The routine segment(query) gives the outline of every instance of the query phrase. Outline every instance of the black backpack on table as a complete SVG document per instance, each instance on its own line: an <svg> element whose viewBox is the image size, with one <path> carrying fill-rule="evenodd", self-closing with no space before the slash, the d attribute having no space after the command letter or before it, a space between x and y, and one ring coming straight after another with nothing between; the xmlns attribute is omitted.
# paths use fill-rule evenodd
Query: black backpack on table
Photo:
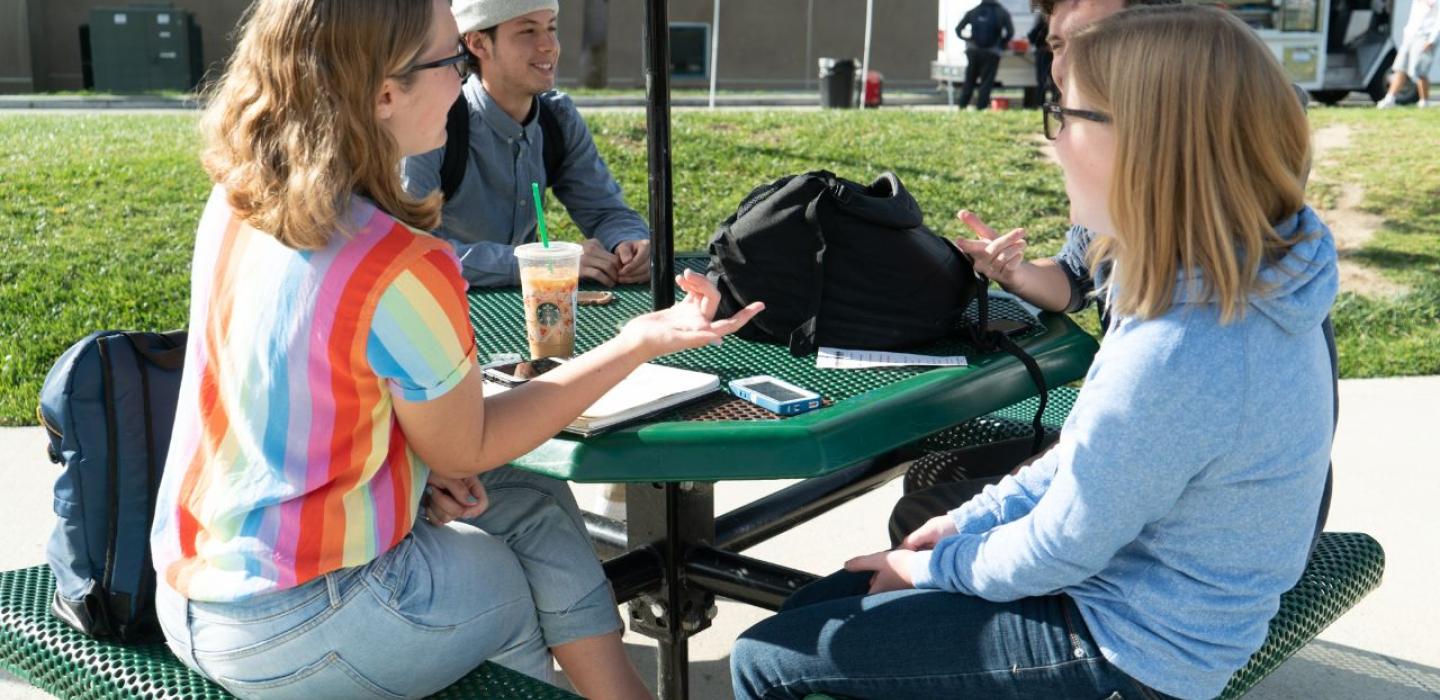
<svg viewBox="0 0 1440 700"><path fill-rule="evenodd" d="M975 273L971 260L954 245L925 228L920 207L893 173L884 173L868 187L823 170L783 177L751 192L710 238L708 275L721 292L717 317L728 317L750 303L763 300L767 308L736 332L742 338L785 345L793 356L809 355L822 345L847 349L904 350L931 343L948 336L965 339L983 352L1007 351L1027 366L1041 398L1040 412L1045 408L1046 390L1044 379L1032 357L1002 333L988 329L988 279ZM979 311L978 323L965 322L965 311L973 300ZM1037 411L1035 445L1044 436Z"/></svg>

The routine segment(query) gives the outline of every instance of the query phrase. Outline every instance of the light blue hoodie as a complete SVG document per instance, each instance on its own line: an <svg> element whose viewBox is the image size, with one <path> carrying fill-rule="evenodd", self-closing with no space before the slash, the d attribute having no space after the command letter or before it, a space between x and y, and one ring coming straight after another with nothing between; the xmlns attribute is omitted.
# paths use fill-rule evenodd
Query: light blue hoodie
<svg viewBox="0 0 1440 700"><path fill-rule="evenodd" d="M1308 207L1276 228L1284 238L1301 237L1282 260L1260 271L1269 291L1252 296L1244 317L1221 326L1217 304L1204 302L1197 284L1178 283L1174 307L1156 319L1118 318L1107 334L1054 450L951 513L959 532L914 559L911 572L917 588L936 588L1002 601L1064 592L1074 599L1105 657L1128 674L1161 692L1186 698L1213 698L1263 642L1282 593L1294 585L1304 569L1325 480L1331 444L1333 395L1330 362L1321 326L1339 288L1335 246L1330 232Z"/></svg>

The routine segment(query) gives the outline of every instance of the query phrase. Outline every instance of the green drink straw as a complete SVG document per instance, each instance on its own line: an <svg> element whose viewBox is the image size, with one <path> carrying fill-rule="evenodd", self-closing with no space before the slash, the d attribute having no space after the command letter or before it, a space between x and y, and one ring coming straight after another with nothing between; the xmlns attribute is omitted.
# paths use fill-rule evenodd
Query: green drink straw
<svg viewBox="0 0 1440 700"><path fill-rule="evenodd" d="M532 182L532 192L534 200L539 235L543 247L548 248L549 246L548 235L543 210L541 193L537 182Z"/></svg>

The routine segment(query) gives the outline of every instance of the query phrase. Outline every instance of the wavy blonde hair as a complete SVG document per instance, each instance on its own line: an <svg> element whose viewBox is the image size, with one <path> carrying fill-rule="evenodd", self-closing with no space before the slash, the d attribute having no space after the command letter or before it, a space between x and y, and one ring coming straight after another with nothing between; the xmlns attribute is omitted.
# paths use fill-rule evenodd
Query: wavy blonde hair
<svg viewBox="0 0 1440 700"><path fill-rule="evenodd" d="M1116 230L1095 236L1089 252L1091 266L1112 261L1111 302L1117 312L1146 319L1161 315L1171 307L1180 273L1197 273L1205 296L1219 304L1222 324L1244 314L1248 295L1256 291L1261 263L1278 260L1292 243L1277 236L1273 226L1300 210L1310 155L1309 129L1301 104L1277 60L1248 27L1225 11L1190 5L1129 8L1084 29L1069 41L1070 83L1112 118L1117 142L1108 208Z"/></svg>
<svg viewBox="0 0 1440 700"><path fill-rule="evenodd" d="M438 194L422 200L406 194L397 171L401 155L396 141L376 117L376 99L387 76L399 80L403 89L411 80L401 76L425 48L434 12L430 0L255 0L243 21L241 38L222 78L214 86L200 125L204 142L202 162L213 181L225 188L230 206L250 225L294 249L324 248L336 231L344 232L351 195L364 194L393 217L416 228L432 229L439 223L441 202Z"/></svg>

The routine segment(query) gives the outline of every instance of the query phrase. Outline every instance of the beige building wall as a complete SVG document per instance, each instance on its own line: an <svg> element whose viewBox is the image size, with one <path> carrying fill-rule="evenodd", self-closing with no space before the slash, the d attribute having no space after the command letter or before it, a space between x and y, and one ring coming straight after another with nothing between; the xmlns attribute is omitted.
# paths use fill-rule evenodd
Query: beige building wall
<svg viewBox="0 0 1440 700"><path fill-rule="evenodd" d="M719 86L723 89L770 88L812 88L817 71L816 59L827 56L860 58L863 52L865 0L722 0ZM9 84L33 89L21 79L33 76L34 91L81 90L82 75L79 25L88 22L91 7L122 8L131 3L88 0L0 0L0 91ZM938 3L934 0L876 0L871 66L885 75L887 86L928 86L929 63L935 55L934 37ZM609 0L608 61L611 87L643 87L643 40L644 0ZM233 35L249 0L173 0L173 6L193 12L202 32L204 61L217 71L233 48ZM562 86L580 84L580 43L585 0L560 0L562 55L559 74ZM670 21L711 24L714 0L669 0ZM708 79L675 79L675 88L708 86Z"/></svg>
<svg viewBox="0 0 1440 700"><path fill-rule="evenodd" d="M866 0L721 0L718 84L721 89L770 88L806 88L814 85L819 57L859 58L863 57ZM871 68L884 74L888 86L930 86L929 67L936 55L935 37L939 4L933 0L876 0L871 51ZM644 0L610 0L609 78L612 86L643 86L643 46L640 34L644 18ZM668 8L671 22L712 23L714 0L671 0ZM708 79L673 80L674 87L708 87ZM570 0L578 11L584 0ZM578 66L566 76L578 76ZM569 10L562 1L562 13Z"/></svg>
<svg viewBox="0 0 1440 700"><path fill-rule="evenodd" d="M41 91L78 90L83 88L79 26L88 22L91 8L126 8L131 2L100 2L81 0L27 0L19 0L30 7L30 37L34 50L34 88ZM193 14L202 32L202 55L207 65L216 71L233 47L231 37L249 0L175 0L170 4ZM0 73L8 72L9 68L4 62L4 54L0 52Z"/></svg>

